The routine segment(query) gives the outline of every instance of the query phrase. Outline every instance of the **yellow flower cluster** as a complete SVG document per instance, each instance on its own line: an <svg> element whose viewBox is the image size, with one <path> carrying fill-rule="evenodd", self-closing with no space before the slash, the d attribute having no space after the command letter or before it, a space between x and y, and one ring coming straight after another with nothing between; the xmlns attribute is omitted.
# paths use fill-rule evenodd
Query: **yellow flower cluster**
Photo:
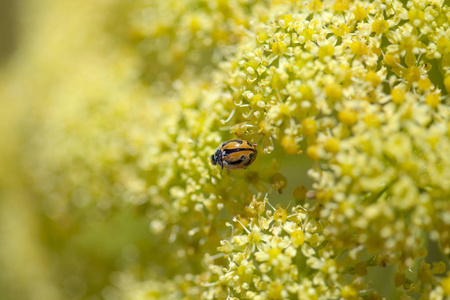
<svg viewBox="0 0 450 300"><path fill-rule="evenodd" d="M197 0L187 1L172 0L164 1L157 1L139 0L134 2L126 9L129 13L124 31L129 42L134 45L139 56L142 60L141 70L143 80L151 83L155 81L168 84L173 80L191 74L191 75L208 74L222 60L224 56L233 51L230 47L240 42L250 28L253 20L258 22L267 18L270 13L268 3L258 3L258 1L222 0L212 1Z"/></svg>
<svg viewBox="0 0 450 300"><path fill-rule="evenodd" d="M223 240L218 250L228 256L228 267L220 269L209 263L211 276L218 276L218 281L210 287L209 294L233 296L237 299L283 299L296 298L301 299L336 298L340 296L341 281L349 265L341 264L334 259L336 254L331 246L326 244L322 226L317 220L311 219L305 211L295 207L290 215L283 207L264 209L268 202L260 197L256 197L246 208L248 213L246 217L235 220L240 227L230 240Z"/></svg>
<svg viewBox="0 0 450 300"><path fill-rule="evenodd" d="M396 276L403 276L427 256L424 246L427 240L438 241L443 254L449 254L449 196L450 160L448 91L450 53L446 46L449 42L449 7L439 3L410 2L406 5L399 1L362 3L316 2L309 3L308 8L280 15L269 21L254 24L247 37L239 42L235 54L221 65L220 94L213 102L221 106L218 112L233 109L226 119L236 136L260 143L265 153L271 153L277 143L290 155L299 154L304 147L307 156L317 164L308 174L314 181L315 200L300 200L303 211L321 225L320 236L301 223L290 223L289 229L281 230L277 218L286 222L286 217L275 217L281 212L274 210L272 218L245 218L245 232L223 242L221 249L230 261L226 269L212 267L207 276L214 287L207 295L220 294L245 299L283 299L289 296L308 297L301 280L317 280L304 284L311 287L311 299L337 297L355 299L361 296L378 297L376 291L369 289L366 267L396 265L399 271ZM323 279L323 271L308 277L308 268L301 269L292 231L325 239L333 251L308 256L303 253L312 265L314 259L323 264L351 255L338 270L333 281ZM410 278L398 285L406 294L421 293L425 297L436 297L440 294L439 277L423 277L422 265L416 272L417 282ZM437 268L429 274L442 274L446 269ZM355 276L350 281L343 279L346 272Z"/></svg>
<svg viewBox="0 0 450 300"><path fill-rule="evenodd" d="M58 265L56 286L63 286L60 294L80 299L101 296L107 299L361 299L402 298L441 299L450 295L450 276L447 272L450 242L450 6L444 0L410 1L389 0L227 1L157 1L139 0L133 3L95 1L78 7L75 0L61 3L49 0L35 16L28 10L27 20L37 23L34 32L45 41L25 35L23 49L10 66L12 86L0 89L19 94L21 98L36 98L38 102L29 104L32 116L21 115L28 139L21 142L27 150L20 154L30 195L36 196L36 215L42 219L43 243ZM258 158L248 169L228 172L212 165L209 158L223 141L239 138L258 144ZM31 90L17 92L23 81L31 81ZM80 16L96 22L78 27ZM35 68L44 74L41 80L30 75ZM57 29L53 16L59 16Z"/></svg>

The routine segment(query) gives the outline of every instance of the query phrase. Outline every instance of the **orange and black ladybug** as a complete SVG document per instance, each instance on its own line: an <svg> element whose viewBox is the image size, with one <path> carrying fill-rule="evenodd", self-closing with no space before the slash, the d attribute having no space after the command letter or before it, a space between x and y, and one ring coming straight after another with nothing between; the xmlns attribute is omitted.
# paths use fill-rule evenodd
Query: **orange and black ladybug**
<svg viewBox="0 0 450 300"><path fill-rule="evenodd" d="M256 144L252 144L247 141L243 140L235 139L222 143L220 146L211 157L211 161L213 165L218 165L228 170L235 169L244 169L248 167L255 159L257 155Z"/></svg>

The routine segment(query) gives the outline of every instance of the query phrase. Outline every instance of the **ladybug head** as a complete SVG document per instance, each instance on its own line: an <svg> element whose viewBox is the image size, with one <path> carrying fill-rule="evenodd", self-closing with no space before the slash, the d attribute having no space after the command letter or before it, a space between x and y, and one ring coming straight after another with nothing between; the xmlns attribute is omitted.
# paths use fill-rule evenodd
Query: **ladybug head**
<svg viewBox="0 0 450 300"><path fill-rule="evenodd" d="M222 165L222 154L220 149L217 149L213 155L211 157L211 163L214 165Z"/></svg>

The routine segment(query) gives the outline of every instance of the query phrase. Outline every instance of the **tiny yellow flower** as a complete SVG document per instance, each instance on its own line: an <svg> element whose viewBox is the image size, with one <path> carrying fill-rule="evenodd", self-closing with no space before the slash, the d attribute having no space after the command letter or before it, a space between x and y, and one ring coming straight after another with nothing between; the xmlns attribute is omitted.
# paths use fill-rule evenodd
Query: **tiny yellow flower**
<svg viewBox="0 0 450 300"><path fill-rule="evenodd" d="M355 111L349 109L345 109L338 112L338 119L343 123L347 125L353 125L358 121L358 117Z"/></svg>
<svg viewBox="0 0 450 300"><path fill-rule="evenodd" d="M319 48L318 53L319 58L323 60L326 57L330 57L334 55L334 47L330 45L324 45Z"/></svg>
<svg viewBox="0 0 450 300"><path fill-rule="evenodd" d="M278 256L282 253L282 251L281 249L276 247L277 248L271 248L271 249L267 251L268 257L268 258L270 261L274 261L277 260Z"/></svg>
<svg viewBox="0 0 450 300"><path fill-rule="evenodd" d="M330 138L325 142L324 149L328 152L333 153L333 154L338 152L339 150L339 139L338 139L334 137Z"/></svg>
<svg viewBox="0 0 450 300"><path fill-rule="evenodd" d="M313 91L311 87L305 84L301 84L299 88L299 92L300 92L302 96L301 97L302 100L306 100L310 101L314 99L314 96Z"/></svg>
<svg viewBox="0 0 450 300"><path fill-rule="evenodd" d="M320 159L319 150L317 145L312 145L308 147L306 152L307 156L313 160L318 160Z"/></svg>
<svg viewBox="0 0 450 300"><path fill-rule="evenodd" d="M272 50L275 55L282 55L286 52L287 48L283 41L278 41L272 44Z"/></svg>
<svg viewBox="0 0 450 300"><path fill-rule="evenodd" d="M268 290L268 295L269 299L274 299L274 300L278 299L282 299L283 286L281 283L277 282L271 282L271 283Z"/></svg>
<svg viewBox="0 0 450 300"><path fill-rule="evenodd" d="M300 229L298 229L294 231L290 234L290 239L293 245L297 247L303 245L304 241L305 241L305 237L304 232Z"/></svg>
<svg viewBox="0 0 450 300"><path fill-rule="evenodd" d="M400 58L397 54L391 53L386 53L384 59L386 64L393 67L397 67L400 63Z"/></svg>
<svg viewBox="0 0 450 300"><path fill-rule="evenodd" d="M264 105L265 101L264 96L262 94L258 93L253 96L254 97L250 99L250 103L253 109L262 109L260 105L258 104L263 103Z"/></svg>
<svg viewBox="0 0 450 300"><path fill-rule="evenodd" d="M425 78L420 78L418 82L417 81L418 87L418 88L425 91L430 89L431 87L431 82L429 78L427 77Z"/></svg>
<svg viewBox="0 0 450 300"><path fill-rule="evenodd" d="M426 98L425 103L434 108L436 108L440 103L440 94L434 93L433 94L429 94Z"/></svg>
<svg viewBox="0 0 450 300"><path fill-rule="evenodd" d="M437 49L441 54L445 54L450 53L450 39L447 37L443 36L438 39L436 44L437 48Z"/></svg>
<svg viewBox="0 0 450 300"><path fill-rule="evenodd" d="M253 269L248 267L245 265L241 265L238 267L237 274L238 274L241 281L248 282L251 280L253 273Z"/></svg>
<svg viewBox="0 0 450 300"><path fill-rule="evenodd" d="M391 95L393 103L398 104L399 104L403 103L405 96L405 95L404 91L400 88L396 87L398 88L394 88L391 92Z"/></svg>
<svg viewBox="0 0 450 300"><path fill-rule="evenodd" d="M353 12L353 16L354 15L356 20L358 21L362 21L363 20L367 17L367 13L364 8L363 6L357 6Z"/></svg>
<svg viewBox="0 0 450 300"><path fill-rule="evenodd" d="M264 42L269 39L269 36L266 31L262 30L259 30L256 35L257 40L261 43Z"/></svg>
<svg viewBox="0 0 450 300"><path fill-rule="evenodd" d="M301 36L303 36L305 40L305 42L308 41L312 40L312 38L315 33L315 31L311 28L307 28L305 29L301 32Z"/></svg>
<svg viewBox="0 0 450 300"><path fill-rule="evenodd" d="M281 24L279 25L282 27L287 27L289 24L293 22L293 17L290 13L289 15L285 15L280 18L281 22L280 23L284 23L283 26L281 26Z"/></svg>
<svg viewBox="0 0 450 300"><path fill-rule="evenodd" d="M347 285L341 289L341 296L345 299L356 299L358 298L358 294L356 289L351 286Z"/></svg>
<svg viewBox="0 0 450 300"><path fill-rule="evenodd" d="M336 101L341 99L342 97L342 89L340 85L335 83L331 83L325 87L325 92L327 96L330 100Z"/></svg>
<svg viewBox="0 0 450 300"><path fill-rule="evenodd" d="M344 36L344 35L349 33L349 29L347 25L345 24L338 24L332 28L333 32L336 36L340 37Z"/></svg>
<svg viewBox="0 0 450 300"><path fill-rule="evenodd" d="M408 11L408 16L409 20L413 23L413 25L417 27L421 25L424 19L424 13L422 10L416 9L412 9Z"/></svg>
<svg viewBox="0 0 450 300"><path fill-rule="evenodd" d="M353 41L349 46L352 53L359 56L367 54L368 50L368 49L367 45L359 41Z"/></svg>
<svg viewBox="0 0 450 300"><path fill-rule="evenodd" d="M317 126L315 120L311 118L307 118L302 122L303 134L308 135L314 135L317 131Z"/></svg>
<svg viewBox="0 0 450 300"><path fill-rule="evenodd" d="M286 221L287 217L287 212L284 208L280 207L278 207L274 213L273 216L273 218L275 221L279 221L283 223Z"/></svg>
<svg viewBox="0 0 450 300"><path fill-rule="evenodd" d="M271 82L274 89L283 89L286 84L288 78L283 75L285 74L280 73L276 73L273 77Z"/></svg>
<svg viewBox="0 0 450 300"><path fill-rule="evenodd" d="M366 80L364 81L370 82L373 87L375 87L381 84L381 80L379 76L373 71L368 71L364 79Z"/></svg>
<svg viewBox="0 0 450 300"><path fill-rule="evenodd" d="M323 6L323 4L321 0L314 0L309 4L308 8L313 11L318 11L322 10Z"/></svg>
<svg viewBox="0 0 450 300"><path fill-rule="evenodd" d="M405 77L406 80L411 83L418 81L420 78L420 69L416 66L411 66L406 70Z"/></svg>
<svg viewBox="0 0 450 300"><path fill-rule="evenodd" d="M377 34L381 34L387 32L389 29L389 25L387 21L385 20L375 20L372 24L372 31L376 33Z"/></svg>
<svg viewBox="0 0 450 300"><path fill-rule="evenodd" d="M374 114L367 114L363 119L367 126L372 127L378 127L380 125L380 121L378 117Z"/></svg>
<svg viewBox="0 0 450 300"><path fill-rule="evenodd" d="M333 196L333 192L329 190L318 190L316 194L316 199L319 201L326 201L332 198Z"/></svg>
<svg viewBox="0 0 450 300"><path fill-rule="evenodd" d="M333 9L338 12L343 12L348 10L349 8L349 0L336 0L333 6Z"/></svg>
<svg viewBox="0 0 450 300"><path fill-rule="evenodd" d="M299 150L299 148L298 144L295 140L295 137L291 135L286 135L282 137L281 144L283 148L288 155L293 155L298 154Z"/></svg>
<svg viewBox="0 0 450 300"><path fill-rule="evenodd" d="M249 244L253 244L252 245L260 243L262 239L260 231L257 231L255 230L251 232L250 233L248 236L248 240Z"/></svg>

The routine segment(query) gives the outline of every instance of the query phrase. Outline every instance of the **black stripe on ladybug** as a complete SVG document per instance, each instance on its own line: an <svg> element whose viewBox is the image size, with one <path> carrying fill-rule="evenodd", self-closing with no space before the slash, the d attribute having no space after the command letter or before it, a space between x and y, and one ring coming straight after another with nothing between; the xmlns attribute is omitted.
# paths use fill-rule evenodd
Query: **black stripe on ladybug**
<svg viewBox="0 0 450 300"><path fill-rule="evenodd" d="M245 151L249 151L256 152L256 149L242 148L238 148L234 149L226 149L222 150L222 155L228 155L232 153L242 152Z"/></svg>
<svg viewBox="0 0 450 300"><path fill-rule="evenodd" d="M235 139L222 143L220 147L216 149L215 153L211 157L211 163L214 165L218 165L227 169L244 169L250 165L255 159L257 155L256 144L252 144L248 141Z"/></svg>

